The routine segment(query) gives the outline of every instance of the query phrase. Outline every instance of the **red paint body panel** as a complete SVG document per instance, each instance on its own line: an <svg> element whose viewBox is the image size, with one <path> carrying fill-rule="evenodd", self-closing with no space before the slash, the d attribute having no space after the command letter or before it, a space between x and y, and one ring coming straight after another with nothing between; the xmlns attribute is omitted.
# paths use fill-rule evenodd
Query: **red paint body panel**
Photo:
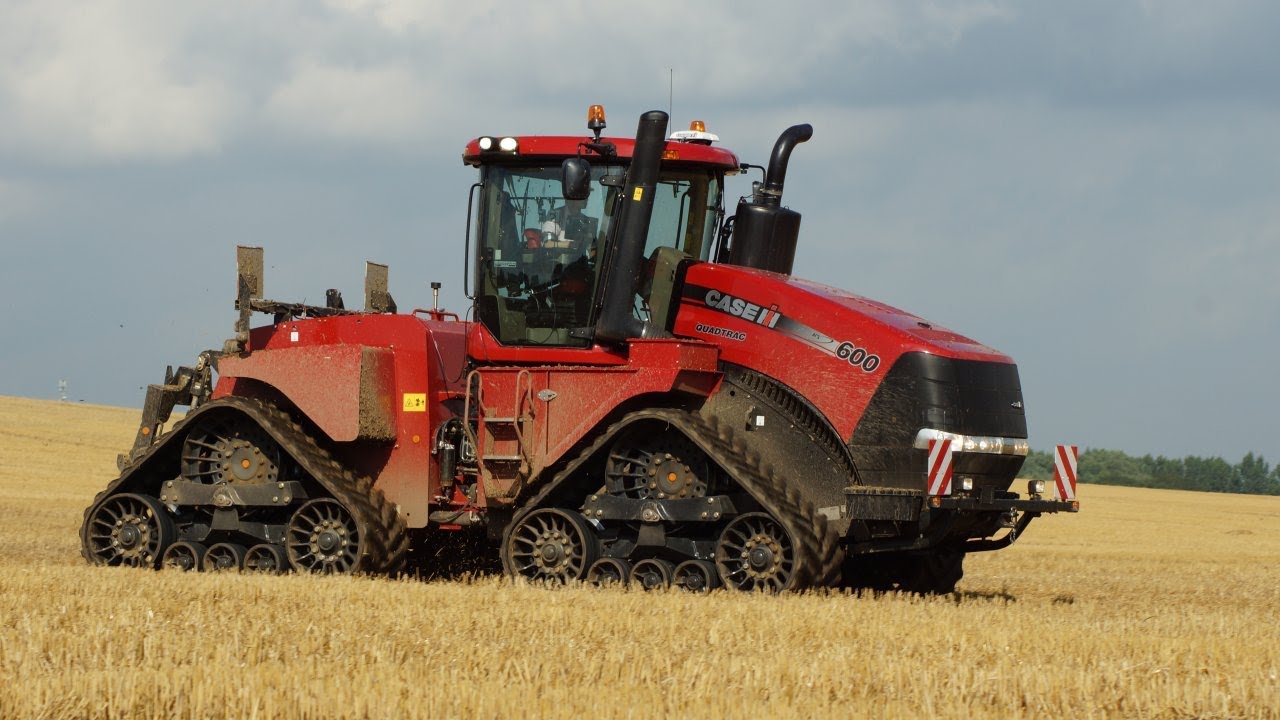
<svg viewBox="0 0 1280 720"><path fill-rule="evenodd" d="M576 156L580 153L590 161L601 157L579 146L583 143L591 142L593 138L582 136L515 136L520 147L517 153L490 152L482 153L478 144L478 138L470 141L466 146L463 157L464 162L471 165L482 165L487 157L493 157L495 162L510 163L515 158L546 159L559 159ZM729 174L735 174L741 169L737 155L724 148L693 143L668 141L664 153L663 162L678 165L682 163L697 164L718 168ZM634 138L620 138L608 137L601 140L614 144L619 158L631 159L635 144Z"/></svg>
<svg viewBox="0 0 1280 720"><path fill-rule="evenodd" d="M628 401L644 395L679 393L700 397L708 396L719 385L718 350L714 345L688 340L632 340L626 364L610 366L569 365L517 366L491 366L478 369L484 390L484 403L489 414L504 417L532 415L531 452L534 475L563 457L568 450L606 417ZM555 393L551 400L542 400L537 396L545 391ZM533 400L529 405L525 393L526 387Z"/></svg>
<svg viewBox="0 0 1280 720"><path fill-rule="evenodd" d="M407 315L344 315L291 321L252 330L249 353L222 359L213 398L235 395L287 400L326 435L337 458L357 472L376 478L376 485L398 507L410 527L422 527L443 493L437 457L430 453L437 428L463 412L468 345L481 349L475 359L486 417L530 417L526 440L531 478L556 461L615 410L638 397L649 395L706 397L719 385L718 349L709 343L687 340L634 341L624 354L600 348L503 348L478 324L429 320ZM486 476L477 505L485 507L487 487L512 486L509 476ZM482 431L477 454L510 454L512 449L493 446Z"/></svg>
<svg viewBox="0 0 1280 720"><path fill-rule="evenodd" d="M620 366L627 363L627 356L622 351L597 345L587 348L579 348L544 346L503 346L484 325L478 322L471 324L467 341L467 354L479 364L490 365L514 364L529 365L562 364L594 366Z"/></svg>
<svg viewBox="0 0 1280 720"><path fill-rule="evenodd" d="M835 288L764 271L702 262L688 267L682 298L673 328L676 335L720 343L722 359L764 373L789 386L818 407L845 439L851 437L859 419L893 363L905 352L926 352L953 358L1013 364L1010 357L951 331L934 326L909 313Z"/></svg>
<svg viewBox="0 0 1280 720"><path fill-rule="evenodd" d="M213 398L230 395L263 396L274 392L285 397L335 442L334 451L347 466L377 479L377 485L401 510L410 527L424 527L430 501L439 491L438 467L430 451L435 427L460 411L465 367L466 323L429 320L407 315L348 315L289 321L252 330L249 354L222 359ZM371 411L384 413L389 421L389 435L357 441L361 427L378 427L378 418L361 417Z"/></svg>

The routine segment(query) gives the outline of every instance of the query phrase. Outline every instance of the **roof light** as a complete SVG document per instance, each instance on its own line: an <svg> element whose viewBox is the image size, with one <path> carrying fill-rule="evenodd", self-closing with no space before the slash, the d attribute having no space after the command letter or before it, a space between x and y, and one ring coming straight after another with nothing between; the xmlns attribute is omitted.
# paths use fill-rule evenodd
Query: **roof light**
<svg viewBox="0 0 1280 720"><path fill-rule="evenodd" d="M513 137L505 137L497 138L489 136L484 136L477 139L477 146L482 153L494 153L498 152L514 154L518 152L519 146L518 138Z"/></svg>
<svg viewBox="0 0 1280 720"><path fill-rule="evenodd" d="M601 131L605 129L606 125L605 111L602 105L596 104L589 107L588 111L587 126L594 134L597 141L600 139Z"/></svg>
<svg viewBox="0 0 1280 720"><path fill-rule="evenodd" d="M683 142L706 145L719 141L719 137L714 134L706 132L706 127L704 121L700 120L695 120L690 123L689 130L685 131L678 131L671 133L669 140Z"/></svg>

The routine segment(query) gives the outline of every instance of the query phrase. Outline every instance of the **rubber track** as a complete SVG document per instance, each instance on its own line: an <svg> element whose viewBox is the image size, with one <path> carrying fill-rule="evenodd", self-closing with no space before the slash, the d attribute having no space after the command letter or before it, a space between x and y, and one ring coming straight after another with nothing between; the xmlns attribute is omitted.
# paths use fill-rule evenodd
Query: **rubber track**
<svg viewBox="0 0 1280 720"><path fill-rule="evenodd" d="M829 526L826 517L817 513L814 507L770 467L763 464L760 459L732 429L715 419L706 419L694 413L671 409L652 409L630 413L606 429L518 512L508 526L507 533L527 513L542 506L546 499L568 482L582 466L603 449L621 431L637 422L658 421L677 429L697 445L767 512L780 522L796 543L798 563L789 590L795 591L813 587L832 587L838 585L843 557L836 533ZM592 488L582 488L583 492L590 492ZM504 563L506 542L504 537Z"/></svg>
<svg viewBox="0 0 1280 720"><path fill-rule="evenodd" d="M239 397L229 397L203 404L178 423L144 454L126 465L120 476L99 493L85 511L81 529L82 555L90 562L96 562L88 549L87 534L90 515L99 504L146 466L151 457L185 435L186 426L195 422L207 413L229 409L246 416L266 431L303 470L351 513L366 541L362 556L357 562L353 572L370 574L393 573L402 566L409 548L409 537L406 525L394 507L367 477L358 476L342 465L293 419L278 408L258 400Z"/></svg>
<svg viewBox="0 0 1280 720"><path fill-rule="evenodd" d="M842 464L845 474L852 479L851 484L858 485L863 484L848 447L827 420L810 404L791 389L764 375L739 365L726 365L726 378L730 383L771 403L782 414L790 419L797 427L808 435L832 459Z"/></svg>

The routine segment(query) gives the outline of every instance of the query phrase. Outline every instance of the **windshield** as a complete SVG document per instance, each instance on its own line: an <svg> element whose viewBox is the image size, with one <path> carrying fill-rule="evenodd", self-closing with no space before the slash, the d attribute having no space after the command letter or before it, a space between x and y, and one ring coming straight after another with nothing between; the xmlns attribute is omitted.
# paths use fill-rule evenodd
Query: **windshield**
<svg viewBox="0 0 1280 720"><path fill-rule="evenodd" d="M483 193L478 227L479 245L477 316L503 344L534 345L585 345L587 336L582 330L592 325L592 304L598 273L595 258L603 252L625 166L593 164L589 196L580 202L563 198L560 164L542 166L486 166L482 169ZM673 247L697 259L707 260L718 224L722 199L718 175L708 170L664 170L657 188L645 253L650 258L658 247ZM609 175L619 182L606 185L601 181Z"/></svg>

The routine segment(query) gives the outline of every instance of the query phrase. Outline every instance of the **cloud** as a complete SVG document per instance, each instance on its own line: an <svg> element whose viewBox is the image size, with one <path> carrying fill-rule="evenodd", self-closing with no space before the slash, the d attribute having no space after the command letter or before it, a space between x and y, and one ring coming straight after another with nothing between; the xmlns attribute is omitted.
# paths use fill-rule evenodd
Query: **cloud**
<svg viewBox="0 0 1280 720"><path fill-rule="evenodd" d="M11 180L0 176L0 225L22 218L37 215L43 211L49 204L46 193L33 183L19 180Z"/></svg>
<svg viewBox="0 0 1280 720"><path fill-rule="evenodd" d="M189 28L186 15L169 3L80 3L34 2L19 4L6 10L4 28L0 33L0 102L5 120L0 120L0 139L12 152L33 144L41 156L60 159L173 158L217 151L235 111L236 98L221 77L189 64L183 42Z"/></svg>
<svg viewBox="0 0 1280 720"><path fill-rule="evenodd" d="M435 89L403 63L361 68L342 66L311 60L298 63L289 77L277 86L265 103L264 116L281 129L330 140L350 140L398 145L415 136L422 136L430 125L432 104L431 99L437 96Z"/></svg>

